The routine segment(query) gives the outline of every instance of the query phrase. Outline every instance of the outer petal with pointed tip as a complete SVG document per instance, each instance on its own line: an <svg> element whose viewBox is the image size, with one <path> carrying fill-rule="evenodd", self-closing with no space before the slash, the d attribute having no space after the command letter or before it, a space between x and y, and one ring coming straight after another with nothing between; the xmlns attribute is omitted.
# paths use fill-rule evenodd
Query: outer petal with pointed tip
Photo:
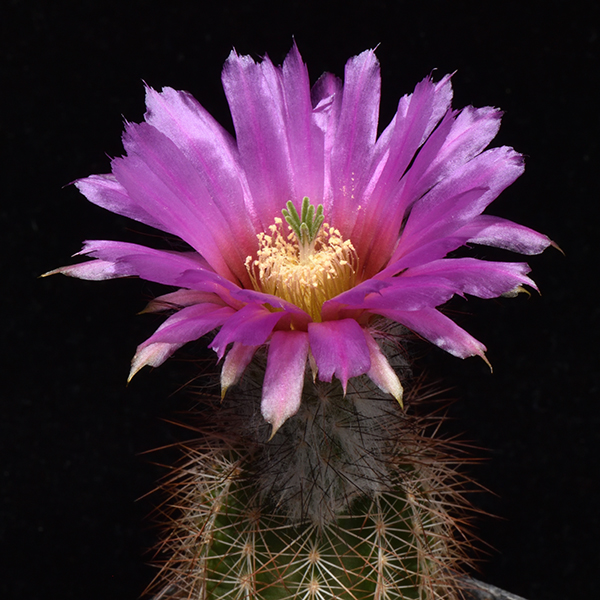
<svg viewBox="0 0 600 600"><path fill-rule="evenodd" d="M380 314L402 324L449 353L460 358L465 358L477 355L488 361L485 357L486 347L461 328L457 324L434 308L425 308L417 311L405 311L381 310Z"/></svg>
<svg viewBox="0 0 600 600"><path fill-rule="evenodd" d="M337 321L328 321L320 323L311 323L308 328L311 350L317 365L319 380L331 382L334 375L341 381L345 393L348 378L366 374L371 367L369 350L362 327L353 319L345 319Z"/></svg>
<svg viewBox="0 0 600 600"><path fill-rule="evenodd" d="M129 376L129 380L142 368L147 365L158 367L176 350L188 342L199 338L221 325L235 313L232 308L209 304L201 304L185 308L168 318L151 337L139 346L133 359Z"/></svg>
<svg viewBox="0 0 600 600"><path fill-rule="evenodd" d="M367 373L369 377L382 391L391 395L402 405L403 392L403 388L400 380L377 343L369 333L365 331L365 337L369 351L371 366Z"/></svg>
<svg viewBox="0 0 600 600"><path fill-rule="evenodd" d="M293 331L276 331L271 338L263 387L261 410L264 418L273 426L272 436L286 420L297 412L300 405L309 346L308 333Z"/></svg>
<svg viewBox="0 0 600 600"><path fill-rule="evenodd" d="M221 373L221 397L224 397L228 388L237 383L257 350L258 346L249 346L236 342L226 356Z"/></svg>
<svg viewBox="0 0 600 600"><path fill-rule="evenodd" d="M237 342L246 345L257 346L266 342L278 322L285 316L285 312L272 312L259 304L248 304L229 318L212 342L209 347L216 351L220 360L225 353L228 343Z"/></svg>

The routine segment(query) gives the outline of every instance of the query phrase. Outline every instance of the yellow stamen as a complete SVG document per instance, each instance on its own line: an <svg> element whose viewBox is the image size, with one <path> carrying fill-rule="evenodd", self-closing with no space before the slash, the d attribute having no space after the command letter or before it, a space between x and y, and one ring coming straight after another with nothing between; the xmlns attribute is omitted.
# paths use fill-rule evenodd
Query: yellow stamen
<svg viewBox="0 0 600 600"><path fill-rule="evenodd" d="M355 286L358 267L358 257L350 240L344 240L338 230L324 223L313 240L302 244L290 226L288 236L283 231L283 222L281 218L275 218L274 224L269 227L269 232L257 234L259 246L256 258L251 256L247 257L245 264L255 289L259 291L279 297L294 304L308 313L316 323L321 321L321 308L324 302Z"/></svg>

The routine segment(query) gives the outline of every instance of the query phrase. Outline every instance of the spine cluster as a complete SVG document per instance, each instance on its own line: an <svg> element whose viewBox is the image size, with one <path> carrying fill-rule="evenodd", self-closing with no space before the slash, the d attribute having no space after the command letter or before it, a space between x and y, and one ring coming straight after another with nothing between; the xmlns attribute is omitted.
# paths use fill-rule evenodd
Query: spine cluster
<svg viewBox="0 0 600 600"><path fill-rule="evenodd" d="M340 385L306 380L302 408L269 440L269 426L262 421L259 405L261 378L265 371L259 357L224 404L204 407L198 440L186 447L186 462L174 471L164 486L171 499L165 511L170 527L158 554L165 557L157 585L159 598L278 600L334 598L352 600L404 599L451 600L460 597L459 580L464 559L466 502L460 491L465 487L449 444L433 437L441 418L413 416L419 398L418 388L407 400L407 412L403 412L395 400L386 398L367 378L357 380L344 397ZM395 368L404 368L399 357Z"/></svg>

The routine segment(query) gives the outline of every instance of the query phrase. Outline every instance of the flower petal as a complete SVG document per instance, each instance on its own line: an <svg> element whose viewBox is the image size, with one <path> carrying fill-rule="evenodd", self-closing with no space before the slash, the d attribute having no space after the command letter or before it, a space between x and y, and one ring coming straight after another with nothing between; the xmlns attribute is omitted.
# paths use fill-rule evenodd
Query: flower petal
<svg viewBox="0 0 600 600"><path fill-rule="evenodd" d="M538 254L542 252L549 246L554 244L548 237L524 226L501 218L488 215L479 215L458 231L456 235L464 235L468 238L468 242L501 248L522 254L529 255Z"/></svg>
<svg viewBox="0 0 600 600"><path fill-rule="evenodd" d="M439 83L433 83L429 76L416 86L413 94L403 97L400 101L397 112L390 126L379 139L375 151L375 161L381 161L381 166L372 170L376 175L369 184L369 190L361 202L365 215L357 221L351 236L354 244L363 260L369 263L368 277L378 270L389 257L389 251L395 241L389 235L396 236L405 213L406 205L397 201L396 189L417 151L430 135L433 129L449 109L452 96L450 76L446 76ZM406 177L411 177L415 167L413 164ZM377 236L372 235L374 231L378 232ZM444 128L438 127L438 131Z"/></svg>
<svg viewBox="0 0 600 600"><path fill-rule="evenodd" d="M131 380L140 369L147 365L156 367L160 365L179 348L188 342L199 338L221 325L235 313L233 309L218 305L202 304L185 308L168 318L151 337L139 346L133 359L128 380Z"/></svg>
<svg viewBox="0 0 600 600"><path fill-rule="evenodd" d="M414 205L409 217L397 248L388 267L383 271L391 273L397 266L393 264L402 257L428 242L451 235L479 215L502 191L522 174L524 168L522 156L510 148L503 147L489 150L473 159L438 184Z"/></svg>
<svg viewBox="0 0 600 600"><path fill-rule="evenodd" d="M272 437L285 421L298 411L301 401L305 370L309 346L308 333L295 331L278 331L273 334L270 343L262 395L261 412L266 421L272 425Z"/></svg>
<svg viewBox="0 0 600 600"><path fill-rule="evenodd" d="M246 201L249 196L245 173L240 163L239 154L235 141L189 93L177 91L166 86L160 93L148 87L146 91L147 110L145 118L147 122L170 139L194 166L208 194L218 207L243 255L247 256L255 252L258 221L250 210Z"/></svg>
<svg viewBox="0 0 600 600"><path fill-rule="evenodd" d="M461 328L450 319L434 308L426 308L414 311L377 310L378 314L399 322L447 352L457 357L462 358L478 355L486 361L485 355L486 347Z"/></svg>
<svg viewBox="0 0 600 600"><path fill-rule="evenodd" d="M286 313L282 312L272 312L259 304L248 304L234 314L223 326L209 346L217 353L220 361L224 356L228 343L236 342L251 346L259 346L266 342L274 328Z"/></svg>
<svg viewBox="0 0 600 600"><path fill-rule="evenodd" d="M381 83L379 64L374 52L370 50L350 59L346 65L342 101L331 158L331 179L333 191L331 202L324 202L324 211L328 222L341 231L342 235L345 239L350 238L358 213L362 189L367 184L377 132Z"/></svg>
<svg viewBox="0 0 600 600"><path fill-rule="evenodd" d="M331 382L334 375L341 381L345 394L348 379L367 373L371 366L369 349L362 328L354 319L344 319L337 321L330 321L309 324L308 331L311 351L317 364L319 380Z"/></svg>
<svg viewBox="0 0 600 600"><path fill-rule="evenodd" d="M312 109L308 73L295 45L286 58L282 67L277 69L267 57L258 65L248 56L240 56L232 52L225 64L222 77L224 89L229 103L236 133L241 162L247 175L249 187L255 202L253 209L258 216L263 232L270 226L290 199L298 207L305 195L318 202L323 195L323 133L312 120Z"/></svg>
<svg viewBox="0 0 600 600"><path fill-rule="evenodd" d="M189 306L206 303L223 305L221 298L214 293L206 292L202 292L194 290L180 289L180 290L159 296L149 302L141 313L155 313L169 310L180 309Z"/></svg>
<svg viewBox="0 0 600 600"><path fill-rule="evenodd" d="M236 384L241 377L245 369L253 358L258 346L250 346L235 342L227 354L222 368L220 382L221 380L221 398L224 398L228 388Z"/></svg>
<svg viewBox="0 0 600 600"><path fill-rule="evenodd" d="M128 196L161 223L163 229L179 236L201 254L216 272L233 281L245 281L249 279L244 264L246 254L235 244L232 232L218 205L211 197L193 164L169 138L147 123L137 124L128 124L123 139L127 157L114 159L112 163L113 172L119 182L127 191Z"/></svg>
<svg viewBox="0 0 600 600"><path fill-rule="evenodd" d="M343 302L346 308L363 309L374 309L387 308L396 310L411 311L418 310L425 307L435 307L447 301L456 293L460 293L460 288L444 276L426 275L417 275L413 277L403 276L385 280L386 286L363 297L350 293L340 295L330 302L334 303ZM355 303L350 302L355 299Z"/></svg>
<svg viewBox="0 0 600 600"><path fill-rule="evenodd" d="M371 366L367 373L368 377L384 392L393 396L402 406L403 388L400 380L376 341L373 338L370 333L364 331L365 337L369 351Z"/></svg>
<svg viewBox="0 0 600 600"><path fill-rule="evenodd" d="M103 175L92 175L86 178L77 180L74 184L83 195L91 202L114 213L142 222L158 229L164 229L163 223L152 216L146 210L131 199L124 188L111 173Z"/></svg>
<svg viewBox="0 0 600 600"><path fill-rule="evenodd" d="M518 263L487 261L471 258L462 258L458 259L445 259L434 261L422 266L411 269L403 276L398 279L403 281L412 279L412 273L420 277L442 277L447 280L457 293L465 293L487 299L494 298L512 291L522 285L527 285L537 290L536 284L526 275L531 270L526 263Z"/></svg>
<svg viewBox="0 0 600 600"><path fill-rule="evenodd" d="M313 106L312 120L319 129L323 132L324 168L323 193L322 200L323 205L330 207L333 201L333 191L331 161L332 149L335 141L342 101L343 87L340 79L329 73L325 73L317 81L311 91L311 99Z"/></svg>
<svg viewBox="0 0 600 600"><path fill-rule="evenodd" d="M120 277L135 276L166 285L185 286L182 280L192 272L194 282L199 289L203 283L212 284L230 291L238 289L235 285L210 270L201 256L195 253L183 253L157 250L136 244L103 240L94 240L85 242L82 250L77 255L86 255L99 260L58 269L48 274L60 273L85 279L111 279ZM200 291L214 291L212 289Z"/></svg>

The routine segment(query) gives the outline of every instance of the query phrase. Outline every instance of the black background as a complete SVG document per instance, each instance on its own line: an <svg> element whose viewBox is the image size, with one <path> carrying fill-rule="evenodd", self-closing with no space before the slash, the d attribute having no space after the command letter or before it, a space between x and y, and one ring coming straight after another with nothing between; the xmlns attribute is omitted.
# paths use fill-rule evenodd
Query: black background
<svg viewBox="0 0 600 600"><path fill-rule="evenodd" d="M122 117L138 122L143 116L143 80L154 87L166 85L192 92L219 121L232 127L220 82L220 68L232 47L257 58L267 53L279 64L295 38L314 81L325 69L341 75L347 58L377 44L383 79L381 123L389 122L399 98L435 67L440 75L454 71L455 107L497 105L506 111L497 145L510 144L527 156L527 173L494 203L490 211L551 235L566 253L551 250L529 261L543 295L498 301L455 303L457 320L488 346L494 374L476 359L461 361L436 350L423 350L431 377L442 379L456 399L448 432L458 431L488 450L480 453L489 460L471 472L494 493L477 497L478 505L502 518L480 518L479 533L493 548L479 577L532 600L595 598L600 570L598 507L598 279L599 41L600 11L597 2L406 2L402 1L288 2L77 1L55 2L11 0L1 9L2 111L2 352L2 494L0 504L0 598L125 599L138 598L154 573L145 563L156 534L146 516L155 500L139 498L151 490L162 471L153 461L169 462L172 454L142 455L145 451L171 443L178 432L163 421L187 404L186 392L174 393L198 371L190 358L204 355L202 341L188 346L180 355L155 371L145 370L126 388L127 365L137 346L160 322L148 316L134 316L160 288L143 281L83 282L59 277L38 280L39 273L67 263L84 239L135 240L141 227L89 204L68 182L85 175L108 171L108 157L121 154Z"/></svg>

